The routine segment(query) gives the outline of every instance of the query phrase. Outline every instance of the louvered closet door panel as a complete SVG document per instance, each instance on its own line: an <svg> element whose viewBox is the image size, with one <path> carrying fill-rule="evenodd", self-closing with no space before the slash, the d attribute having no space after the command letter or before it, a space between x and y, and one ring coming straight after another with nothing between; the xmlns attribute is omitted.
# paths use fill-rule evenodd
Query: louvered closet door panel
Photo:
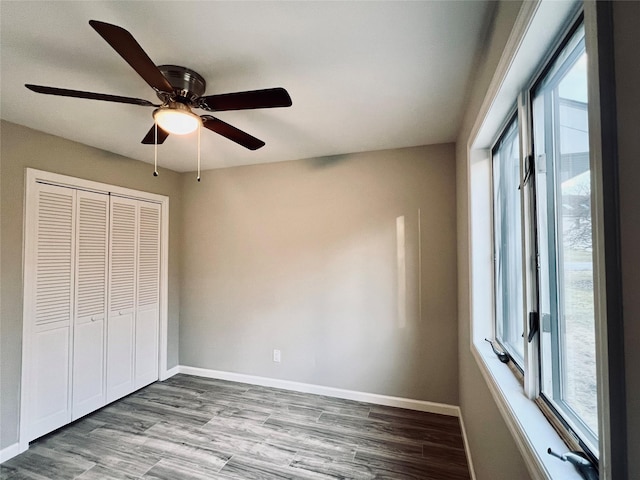
<svg viewBox="0 0 640 480"><path fill-rule="evenodd" d="M159 310L160 247L160 205L152 203L139 201L139 217L137 287L136 340L135 380L136 388L140 388L158 379L158 344Z"/></svg>
<svg viewBox="0 0 640 480"><path fill-rule="evenodd" d="M35 254L33 262L27 263L26 268L33 268L33 290L29 307L31 325L30 354L28 371L30 386L29 411L29 441L67 423L71 419L70 390L70 345L73 311L74 265L74 225L75 191L67 188L38 184L36 188L37 201L36 210Z"/></svg>
<svg viewBox="0 0 640 480"><path fill-rule="evenodd" d="M109 206L109 195L78 191L76 211L76 285L73 351L73 391L72 416L74 420L104 405L105 401L105 332L107 301L106 295L107 277Z"/></svg>
<svg viewBox="0 0 640 480"><path fill-rule="evenodd" d="M111 196L109 288L109 310L107 324L107 403L134 391L134 369L136 285L137 223L137 201Z"/></svg>

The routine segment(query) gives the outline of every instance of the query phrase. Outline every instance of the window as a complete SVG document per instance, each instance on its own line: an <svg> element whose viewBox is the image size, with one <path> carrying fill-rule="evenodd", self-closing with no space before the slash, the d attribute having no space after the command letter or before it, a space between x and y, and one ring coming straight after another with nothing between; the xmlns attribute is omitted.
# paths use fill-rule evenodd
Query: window
<svg viewBox="0 0 640 480"><path fill-rule="evenodd" d="M523 364L524 353L522 340L523 330L522 316L523 310L521 208L519 188L520 182L520 162L517 118L514 118L509 124L501 138L492 150L494 206L494 249L496 338L521 368Z"/></svg>
<svg viewBox="0 0 640 480"><path fill-rule="evenodd" d="M583 25L579 24L572 29L534 84L523 97L532 99L521 112L532 127L530 135L514 120L509 123L492 150L493 171L495 328L496 339L525 373L536 372L536 395L584 450L596 461L598 452L595 319L591 217L591 184L589 151L586 55ZM535 296L528 304L534 306L537 325L529 325L529 330L538 331L538 339L527 358L533 365L526 365L524 351L530 332L523 331L528 316L523 306L525 288L523 268L531 268L530 277L536 281ZM532 152L532 160L525 163L532 172L523 173L518 145L521 138L532 143L524 149ZM526 223L532 225L530 242L522 242ZM521 197L532 203L521 208ZM520 188L528 188L529 195L520 195ZM523 251L523 245L531 245L530 251ZM523 218L521 212L531 217Z"/></svg>
<svg viewBox="0 0 640 480"><path fill-rule="evenodd" d="M586 58L583 29L579 28L562 50L549 71L533 90L534 154L536 161L536 195L538 210L538 251L540 259L539 278L540 312L542 323L540 342L540 388L543 398L551 404L579 436L597 452L597 408L592 244L591 219L591 196L589 154Z"/></svg>

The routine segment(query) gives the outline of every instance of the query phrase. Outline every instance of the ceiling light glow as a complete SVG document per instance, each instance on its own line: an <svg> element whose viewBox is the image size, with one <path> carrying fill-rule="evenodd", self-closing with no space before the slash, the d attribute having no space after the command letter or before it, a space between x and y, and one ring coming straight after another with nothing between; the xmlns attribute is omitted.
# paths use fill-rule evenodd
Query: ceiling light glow
<svg viewBox="0 0 640 480"><path fill-rule="evenodd" d="M155 121L160 128L172 134L183 135L188 134L193 132L201 125L201 121L200 117L194 114L185 106L183 107L165 107L157 109L153 114Z"/></svg>

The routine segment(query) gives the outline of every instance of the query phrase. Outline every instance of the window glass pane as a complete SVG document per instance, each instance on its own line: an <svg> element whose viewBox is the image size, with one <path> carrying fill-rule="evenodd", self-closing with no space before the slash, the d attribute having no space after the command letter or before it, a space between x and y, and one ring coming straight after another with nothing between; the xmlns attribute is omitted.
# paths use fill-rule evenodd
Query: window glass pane
<svg viewBox="0 0 640 480"><path fill-rule="evenodd" d="M534 130L534 150L536 161L538 229L540 263L541 361L541 389L544 395L560 413L565 420L591 448L597 456L597 407L591 209L591 193L589 155L586 55L584 44L584 30L579 28L534 93L533 100Z"/></svg>
<svg viewBox="0 0 640 480"><path fill-rule="evenodd" d="M523 365L524 348L523 343L523 299L520 189L520 164L517 121L514 120L507 129L493 151L494 212L495 286L496 337L519 365Z"/></svg>

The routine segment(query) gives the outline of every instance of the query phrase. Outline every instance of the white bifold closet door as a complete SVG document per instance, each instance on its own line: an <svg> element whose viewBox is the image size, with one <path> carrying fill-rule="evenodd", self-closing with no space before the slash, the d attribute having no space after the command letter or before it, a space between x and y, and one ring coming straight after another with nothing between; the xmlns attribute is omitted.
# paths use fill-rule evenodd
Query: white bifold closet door
<svg viewBox="0 0 640 480"><path fill-rule="evenodd" d="M107 302L107 265L109 246L109 195L77 191L76 249L75 304L73 343L73 368L72 417L75 420L105 404L105 333Z"/></svg>
<svg viewBox="0 0 640 480"><path fill-rule="evenodd" d="M134 388L138 389L158 379L159 312L160 270L160 205L146 202L138 202L137 288L135 334L135 359Z"/></svg>
<svg viewBox="0 0 640 480"><path fill-rule="evenodd" d="M136 274L137 201L123 198L111 198L111 251L109 271L109 303L107 343L107 403L133 391L134 383L134 335Z"/></svg>
<svg viewBox="0 0 640 480"><path fill-rule="evenodd" d="M27 266L31 268L27 285L30 290L31 302L24 307L30 309L29 316L31 320L29 344L30 357L28 373L29 391L29 436L32 440L71 421L70 396L71 361L72 356L71 341L74 304L75 208L76 190L39 184L36 193L35 229L33 241L33 253L31 258L26 259Z"/></svg>
<svg viewBox="0 0 640 480"><path fill-rule="evenodd" d="M158 337L159 299L160 205L125 198L111 197L111 251L109 273L109 311L107 325L107 403L158 379Z"/></svg>
<svg viewBox="0 0 640 480"><path fill-rule="evenodd" d="M152 202L40 183L36 183L28 202L28 229L25 254L25 330L24 382L27 441L35 439L157 380L159 373L160 263L161 205Z"/></svg>

